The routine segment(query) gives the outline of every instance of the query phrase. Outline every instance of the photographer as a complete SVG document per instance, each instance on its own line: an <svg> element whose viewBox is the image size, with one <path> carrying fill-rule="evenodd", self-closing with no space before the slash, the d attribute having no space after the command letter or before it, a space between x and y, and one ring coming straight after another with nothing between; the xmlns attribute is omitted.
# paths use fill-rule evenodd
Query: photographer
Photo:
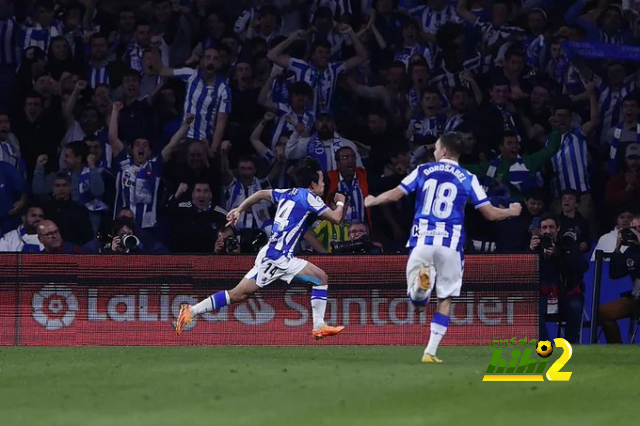
<svg viewBox="0 0 640 426"><path fill-rule="evenodd" d="M133 220L124 216L114 220L112 227L112 233L108 237L106 243L97 252L104 254L159 254L167 251L159 242L153 247L148 247L142 243L140 238L135 235L135 225Z"/></svg>
<svg viewBox="0 0 640 426"><path fill-rule="evenodd" d="M530 242L530 249L540 254L540 340L548 340L549 336L545 319L545 315L559 313L561 319L566 322L565 339L571 343L579 343L580 330L584 304L584 297L583 293L584 285L583 280L584 274L589 268L588 262L584 259L576 241L564 234L560 228L558 219L551 215L547 214L541 216L539 233L535 233Z"/></svg>
<svg viewBox="0 0 640 426"><path fill-rule="evenodd" d="M632 220L630 228L623 228L618 231L618 236L615 250L612 254L609 274L611 279L620 279L627 276L632 278L633 286L632 290L622 294L619 300L606 303L599 307L599 324L604 332L607 343L614 344L622 343L619 327L617 323L618 319L637 317L640 313L640 215L635 215Z"/></svg>
<svg viewBox="0 0 640 426"><path fill-rule="evenodd" d="M218 231L217 238L215 243L214 250L215 254L240 254L241 252L240 245L234 228L229 226L225 226Z"/></svg>
<svg viewBox="0 0 640 426"><path fill-rule="evenodd" d="M381 254L382 252L379 243L373 242L370 240L369 227L363 222L354 221L349 227L348 236L349 234L349 240L344 242L336 241L331 241L332 253L349 254Z"/></svg>

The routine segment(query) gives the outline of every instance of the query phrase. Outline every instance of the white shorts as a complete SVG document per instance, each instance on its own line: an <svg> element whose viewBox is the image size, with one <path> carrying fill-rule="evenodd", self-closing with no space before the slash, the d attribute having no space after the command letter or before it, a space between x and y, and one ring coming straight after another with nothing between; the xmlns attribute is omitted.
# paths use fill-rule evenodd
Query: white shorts
<svg viewBox="0 0 640 426"><path fill-rule="evenodd" d="M462 253L448 247L436 246L418 246L413 249L408 260L406 270L408 290L417 280L421 266L429 267L430 281L435 287L437 298L442 299L460 295L464 265L464 261Z"/></svg>
<svg viewBox="0 0 640 426"><path fill-rule="evenodd" d="M282 257L276 261L265 257L267 252L268 246L264 246L257 255L253 268L244 277L248 279L254 279L259 287L264 287L279 279L289 283L305 268L308 263L306 260L299 259L294 257L290 258Z"/></svg>

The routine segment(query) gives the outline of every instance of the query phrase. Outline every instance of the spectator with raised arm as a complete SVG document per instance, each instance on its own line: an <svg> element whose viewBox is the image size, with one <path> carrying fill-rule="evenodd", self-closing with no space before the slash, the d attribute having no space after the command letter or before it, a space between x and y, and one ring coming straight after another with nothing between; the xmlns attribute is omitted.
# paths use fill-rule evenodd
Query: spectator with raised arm
<svg viewBox="0 0 640 426"><path fill-rule="evenodd" d="M168 161L177 146L183 139L191 122L189 115L168 145L162 150L160 158L152 156L151 144L149 140L140 138L133 141L129 150L125 149L125 146L118 136L118 119L124 104L117 101L113 106L109 127L109 141L114 158L114 166L118 173L114 214L124 208L130 208L134 213L136 226L143 229L155 227L157 218L158 198L158 192L163 163Z"/></svg>
<svg viewBox="0 0 640 426"><path fill-rule="evenodd" d="M157 64L157 68L161 77L175 77L187 82L187 95L185 99L184 114L193 114L195 118L192 125L188 130L187 137L195 139L211 141L210 150L215 153L219 150L231 110L231 91L223 76L219 74L220 68L220 59L218 50L213 47L205 48L198 70L188 68L172 69Z"/></svg>
<svg viewBox="0 0 640 426"><path fill-rule="evenodd" d="M337 150L346 146L350 147L356 154L356 166L363 167L362 160L358 152L358 148L354 142L342 137L337 133L333 115L327 112L323 112L316 116L315 125L315 134L306 137L301 135L295 130L286 145L285 152L285 157L289 160L297 160L309 156L319 161L323 172L327 172L331 170L335 170L337 166L335 159Z"/></svg>
<svg viewBox="0 0 640 426"><path fill-rule="evenodd" d="M337 82L338 76L342 73L358 66L367 60L367 51L351 27L345 24L340 24L337 30L350 37L357 55L344 62L330 62L331 50L331 44L327 41L317 41L311 45L309 62L291 57L283 52L297 40L304 40L308 35L308 30L297 30L286 39L268 52L267 57L277 65L283 68L292 70L296 75L297 81L305 81L312 87L314 94L313 109L316 114L330 110Z"/></svg>
<svg viewBox="0 0 640 426"><path fill-rule="evenodd" d="M259 96L258 101L264 108L275 114L276 118L269 145L273 149L283 137L288 139L296 128L299 134L308 135L312 132L315 120L315 116L311 108L311 101L313 97L313 93L311 87L305 82L296 82L291 86L289 99L287 103L279 102L272 102L270 94L273 80L278 77L281 73L274 73L262 88Z"/></svg>

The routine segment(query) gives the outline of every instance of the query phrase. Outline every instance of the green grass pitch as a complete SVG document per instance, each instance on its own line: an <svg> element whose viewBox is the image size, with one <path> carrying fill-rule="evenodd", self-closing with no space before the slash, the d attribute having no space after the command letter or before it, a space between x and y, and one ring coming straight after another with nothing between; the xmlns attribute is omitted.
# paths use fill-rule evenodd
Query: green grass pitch
<svg viewBox="0 0 640 426"><path fill-rule="evenodd" d="M603 425L634 424L638 418L638 395L640 391L640 345L623 346L574 346L572 358L563 370L573 372L570 382L547 382L490 383L481 381L492 354L490 347L442 347L438 353L446 363L438 365L420 364L422 347L297 347L291 348L233 347L0 348L0 425L5 426L30 425L92 426L223 425L329 425L333 426L352 425L474 425Z"/></svg>

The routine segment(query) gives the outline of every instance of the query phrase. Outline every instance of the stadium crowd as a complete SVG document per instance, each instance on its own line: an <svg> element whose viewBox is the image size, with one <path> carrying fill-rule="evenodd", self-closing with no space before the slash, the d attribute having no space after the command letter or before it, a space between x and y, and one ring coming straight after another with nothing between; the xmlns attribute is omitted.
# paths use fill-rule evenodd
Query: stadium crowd
<svg viewBox="0 0 640 426"><path fill-rule="evenodd" d="M236 229L225 226L225 214L259 189L293 187L292 167L307 155L319 160L326 175L328 204L337 190L349 196L342 226L311 218L300 252L402 252L414 218L411 199L370 210L364 208L364 197L395 187L416 165L431 159L436 139L445 132L460 131L466 144L462 165L478 177L496 206L519 200L525 204L521 217L492 225L469 208L467 220L467 252L507 252L548 249L547 256L590 252L601 235L599 247L613 253L619 229L628 228L640 207L640 103L636 45L640 45L640 1L534 0L169 0L0 0L0 236L0 252L253 253L266 241L275 218L272 204L260 203L242 217ZM559 266L540 275L554 286L567 287ZM580 294L581 277L562 293ZM555 241L550 249L545 244L545 234Z"/></svg>

